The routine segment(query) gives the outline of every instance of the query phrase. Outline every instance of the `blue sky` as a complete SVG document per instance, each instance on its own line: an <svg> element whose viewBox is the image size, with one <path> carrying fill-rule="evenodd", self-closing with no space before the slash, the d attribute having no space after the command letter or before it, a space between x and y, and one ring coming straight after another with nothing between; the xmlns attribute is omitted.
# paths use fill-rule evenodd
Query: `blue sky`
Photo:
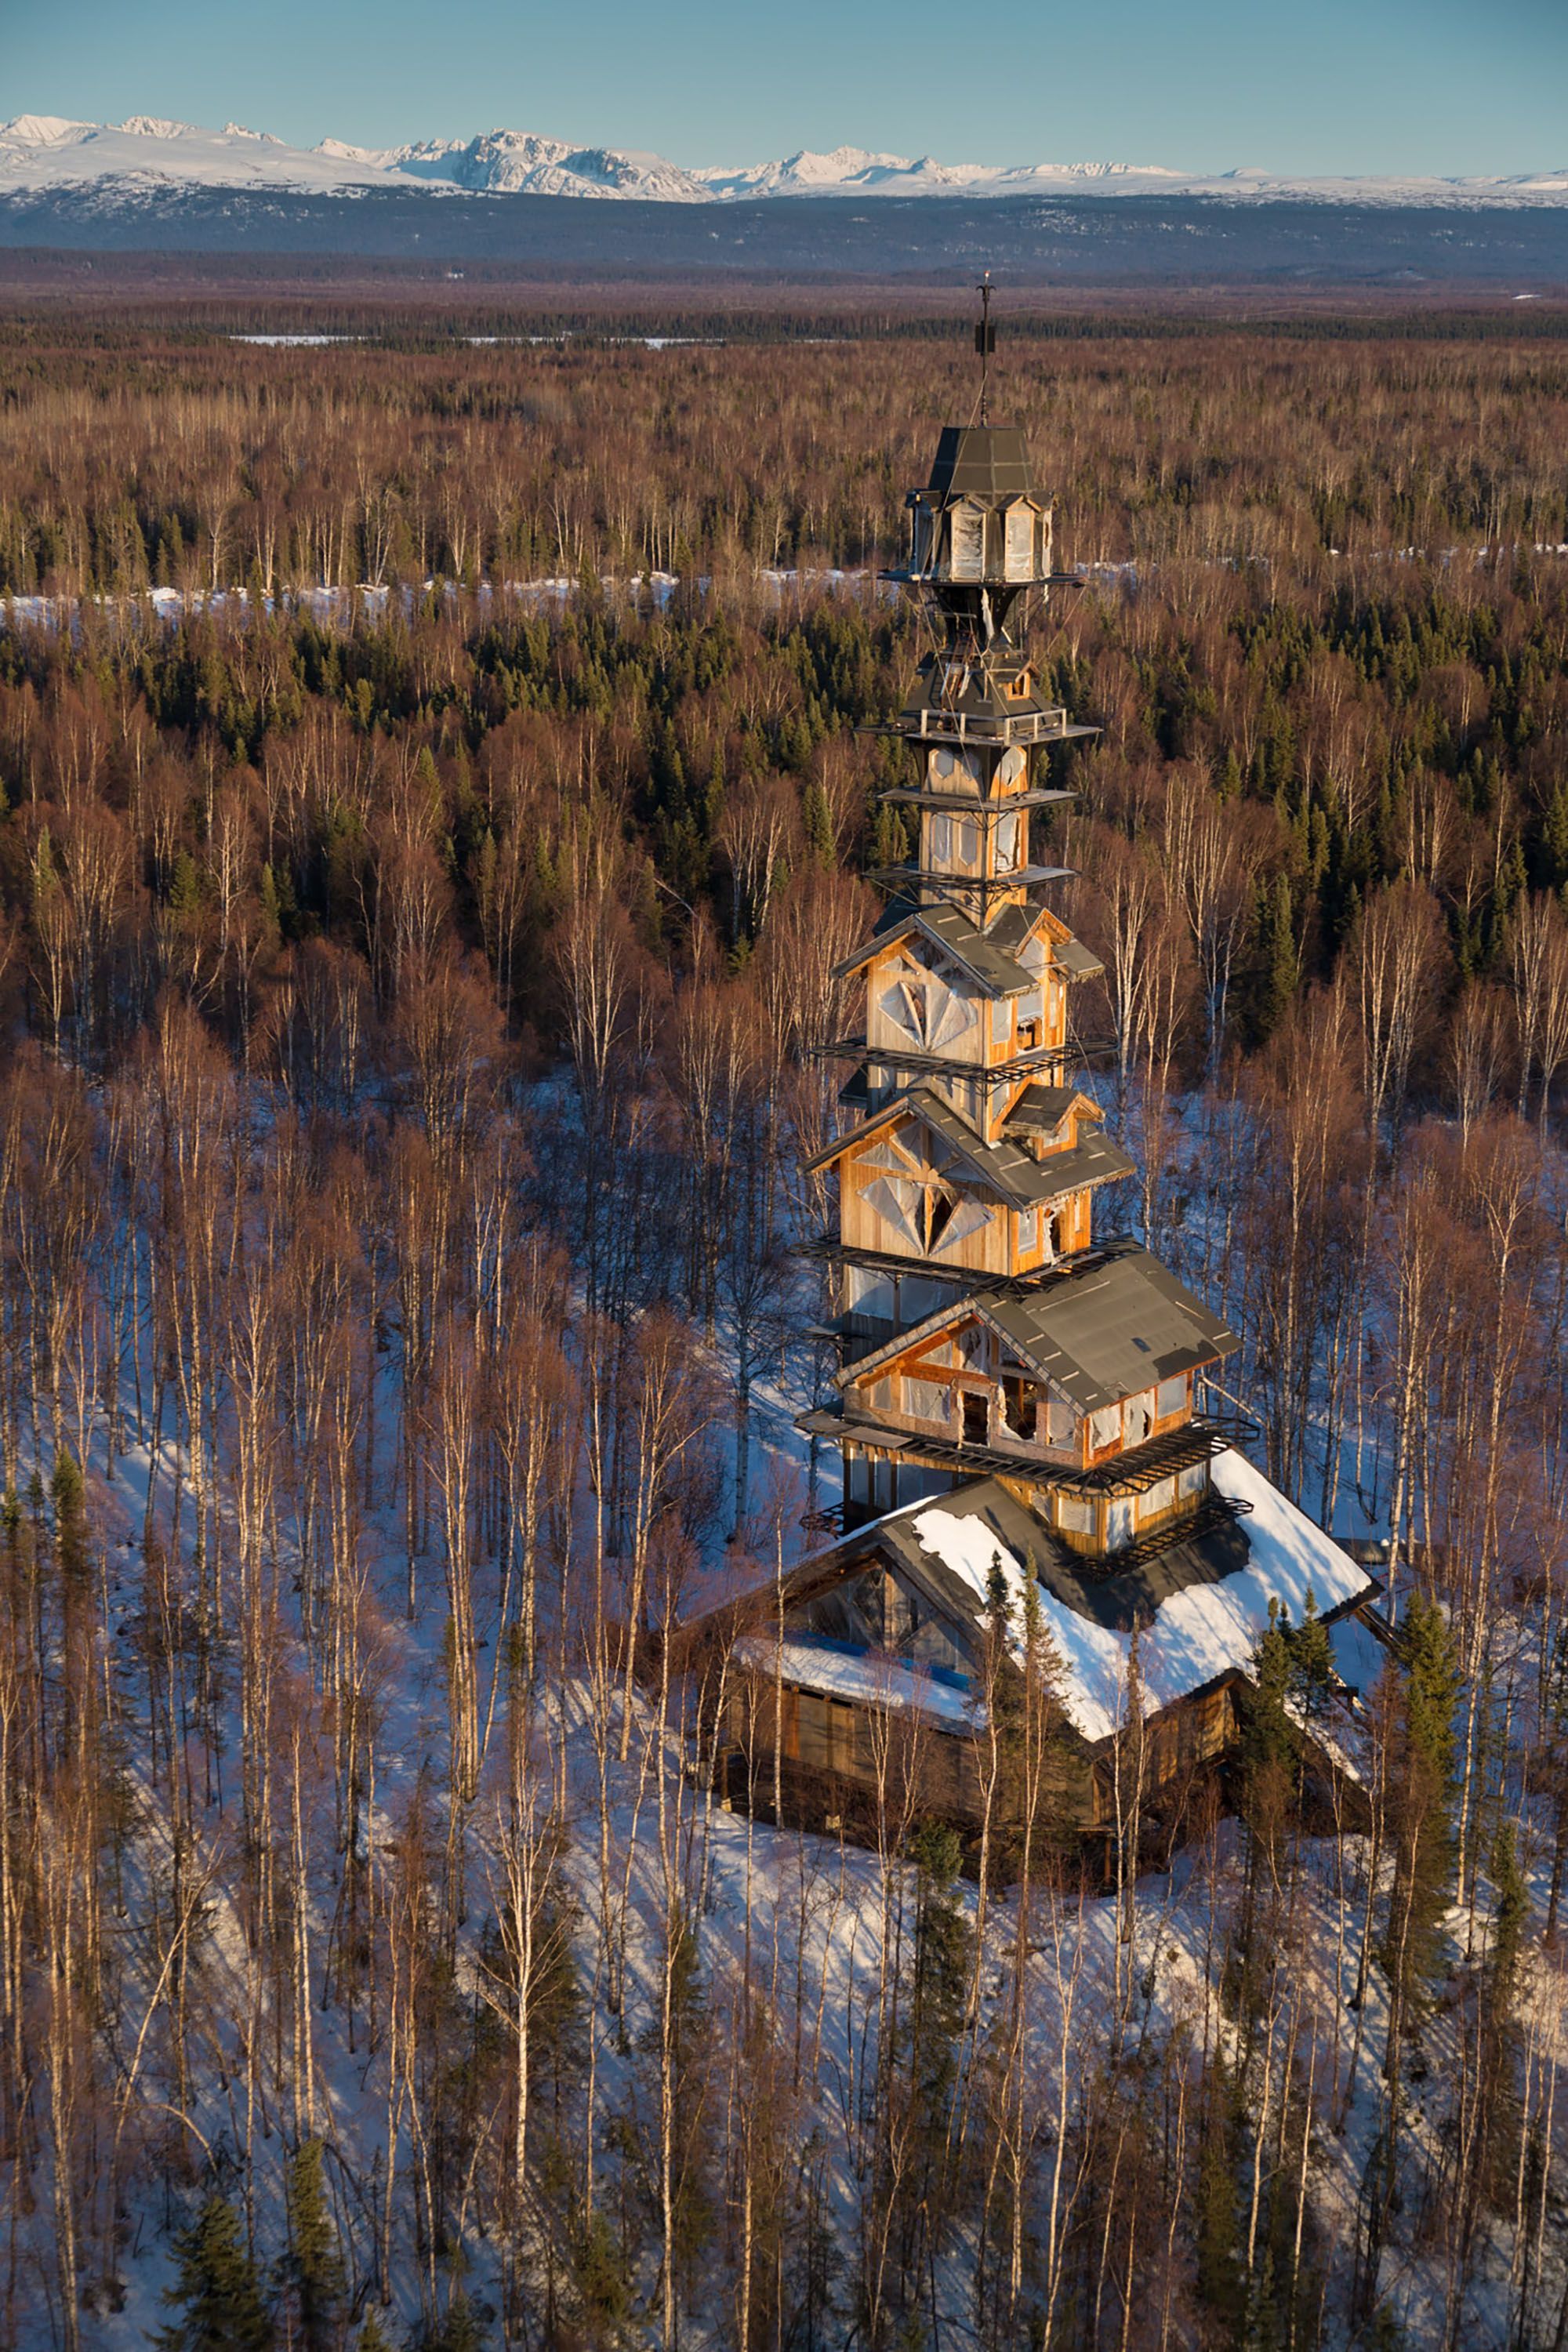
<svg viewBox="0 0 1568 2352"><path fill-rule="evenodd" d="M153 111L215 126L230 118L305 145L329 133L370 144L504 126L659 151L680 163L736 163L845 142L964 161L1144 161L1205 172L1253 163L1281 171L1500 173L1568 165L1568 0L0 0L0 117L28 110L102 120Z"/></svg>

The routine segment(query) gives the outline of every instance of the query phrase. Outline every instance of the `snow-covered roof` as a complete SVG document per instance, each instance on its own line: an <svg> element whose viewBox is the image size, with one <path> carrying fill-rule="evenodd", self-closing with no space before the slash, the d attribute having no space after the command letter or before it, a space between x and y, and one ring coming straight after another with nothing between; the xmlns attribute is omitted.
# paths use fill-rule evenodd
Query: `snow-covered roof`
<svg viewBox="0 0 1568 2352"><path fill-rule="evenodd" d="M1245 1524L1248 1557L1246 1566L1216 1581L1194 1584L1164 1599L1138 1637L1143 1713L1154 1714L1228 1674L1245 1672L1268 1623L1270 1601L1280 1601L1298 1623L1305 1613L1309 1593L1320 1613L1329 1613L1369 1593L1374 1586L1369 1575L1233 1448L1215 1455L1210 1475L1218 1492L1252 1507ZM1035 1584L1043 1622L1067 1669L1060 1696L1068 1719L1083 1738L1094 1743L1111 1736L1126 1719L1132 1632L1094 1622ZM908 1523L919 1545L984 1598L992 1559L998 1557L1015 1601L1021 1600L1026 1572L989 1526L938 1503L912 1511Z"/></svg>
<svg viewBox="0 0 1568 2352"><path fill-rule="evenodd" d="M784 1681L802 1688L866 1705L919 1711L969 1732L984 1720L984 1707L959 1685L876 1653L857 1654L842 1645L787 1635L780 1645L772 1636L752 1636L738 1643L734 1654L739 1663L771 1673L776 1670Z"/></svg>

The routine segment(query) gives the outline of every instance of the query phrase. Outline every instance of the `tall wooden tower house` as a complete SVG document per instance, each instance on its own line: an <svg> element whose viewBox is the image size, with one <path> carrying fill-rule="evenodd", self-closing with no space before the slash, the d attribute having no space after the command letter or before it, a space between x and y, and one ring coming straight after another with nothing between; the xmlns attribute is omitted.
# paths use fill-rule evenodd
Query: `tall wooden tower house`
<svg viewBox="0 0 1568 2352"><path fill-rule="evenodd" d="M1223 1435L1197 1412L1196 1379L1237 1344L1232 1334L1138 1245L1095 1238L1096 1192L1133 1169L1077 1079L1071 994L1100 967L1047 904L1065 869L1037 860L1030 840L1037 812L1070 796L1047 781L1050 748L1088 732L1046 698L1016 617L1025 593L1051 586L1051 509L1019 432L984 425L942 431L929 485L910 495L909 556L893 574L927 602L936 640L893 731L910 747L912 779L894 792L917 833L911 863L877 875L892 895L883 922L844 968L864 978L865 1024L843 1098L859 1116L815 1163L837 1171L838 1235L826 1246L837 1268L842 1404L809 1424L842 1445L846 1528L984 1474L1011 1478L1069 1550L1100 1561L1233 1511L1214 1498L1206 1465Z"/></svg>
<svg viewBox="0 0 1568 2352"><path fill-rule="evenodd" d="M1085 1767L1068 1810L1092 1830L1111 1801L1098 1759L1121 1727L1134 1629L1142 1645L1137 1684L1156 1775L1220 1753L1235 1730L1232 1688L1246 1678L1272 1601L1336 1617L1367 1599L1372 1580L1233 1449L1236 1428L1209 1411L1204 1380L1240 1343L1226 1325L1135 1240L1101 1232L1098 1194L1133 1169L1080 1079L1072 996L1101 967L1049 904L1064 872L1037 851L1038 814L1070 796L1049 779L1051 749L1089 732L1047 698L1021 620L1053 585L1051 503L1019 431L982 423L942 429L928 484L910 494L908 552L889 576L922 601L932 626L913 695L889 730L908 746L908 777L886 796L905 812L910 862L874 876L889 895L881 922L840 969L863 985L864 1026L834 1049L849 1060L845 1129L812 1165L837 1174L837 1228L810 1244L831 1267L837 1395L801 1424L843 1454L840 1538L794 1569L759 1633L752 1594L706 1621L773 1675L775 1741L830 1819L871 1769L870 1713L893 1707L927 1724L937 1801L962 1814L973 1768L974 1698L988 1580L999 1564L1016 1594L1031 1581L1069 1675L1066 1710Z"/></svg>

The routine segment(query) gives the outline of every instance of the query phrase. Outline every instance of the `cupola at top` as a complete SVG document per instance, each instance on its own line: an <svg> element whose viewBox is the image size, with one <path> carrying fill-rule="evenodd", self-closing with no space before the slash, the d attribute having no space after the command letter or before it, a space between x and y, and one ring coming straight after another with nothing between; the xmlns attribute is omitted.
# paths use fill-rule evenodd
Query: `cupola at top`
<svg viewBox="0 0 1568 2352"><path fill-rule="evenodd" d="M1051 578L1051 512L1049 500L1037 481L1024 435L1016 428L978 425L943 427L928 485L910 494L910 535L908 562L893 575L909 583L936 586L950 583L999 590L1045 585Z"/></svg>

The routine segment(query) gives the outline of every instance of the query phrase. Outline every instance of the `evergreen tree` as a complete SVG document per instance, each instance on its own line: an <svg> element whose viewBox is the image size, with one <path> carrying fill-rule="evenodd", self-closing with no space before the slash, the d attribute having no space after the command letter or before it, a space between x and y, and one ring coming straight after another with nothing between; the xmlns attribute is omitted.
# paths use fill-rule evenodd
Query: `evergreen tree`
<svg viewBox="0 0 1568 2352"><path fill-rule="evenodd" d="M85 1489L81 1473L70 1453L62 1448L56 1459L50 1483L50 1493L55 1513L57 1552L62 1574L68 1580L79 1582L87 1574L89 1566L85 1513Z"/></svg>
<svg viewBox="0 0 1568 2352"><path fill-rule="evenodd" d="M1411 1598L1404 1627L1405 1679L1400 1766L1395 1786L1397 1825L1395 1886L1384 1953L1385 1964L1396 1979L1396 1997L1413 2021L1442 1972L1441 1927L1454 1866L1456 1785L1454 1716L1459 1685L1453 1637L1440 1608L1417 1591Z"/></svg>
<svg viewBox="0 0 1568 2352"><path fill-rule="evenodd" d="M962 1845L956 1830L934 1822L919 1827L911 1841L911 1856L918 1873L914 1971L909 2035L911 2073L931 2131L942 2129L954 2074L956 2043L962 2027L969 1963L969 1930L956 1890L962 1861Z"/></svg>
<svg viewBox="0 0 1568 2352"><path fill-rule="evenodd" d="M175 2283L164 2292L164 2302L182 2310L184 2315L157 2336L163 2352L269 2352L277 2337L263 2301L255 2264L243 2243L237 2218L226 2200L216 2192L206 2198L194 2223L175 2239L180 2268Z"/></svg>
<svg viewBox="0 0 1568 2352"><path fill-rule="evenodd" d="M419 2352L484 2352L488 2338L479 2313L462 2289L454 2292L444 2317L421 2336Z"/></svg>
<svg viewBox="0 0 1568 2352"><path fill-rule="evenodd" d="M1254 919L1254 997L1251 1026L1257 1042L1265 1043L1282 1024L1295 998L1300 974L1294 931L1292 890L1289 877L1281 871L1269 885L1258 884Z"/></svg>
<svg viewBox="0 0 1568 2352"><path fill-rule="evenodd" d="M1416 1590L1406 1609L1402 1642L1404 1673L1395 1700L1387 1777L1389 1827L1394 1873L1379 1956L1391 1989L1383 2072L1386 2086L1384 2120L1366 2178L1364 2242L1358 2265L1357 2303L1364 2314L1373 2305L1387 2222L1398 2201L1406 2063L1420 2023L1443 1973L1442 1927L1454 1866L1455 1748L1454 1715L1458 1687L1454 1641L1440 1607Z"/></svg>
<svg viewBox="0 0 1568 2352"><path fill-rule="evenodd" d="M281 2265L282 2283L293 2298L303 2352L324 2352L339 2340L346 2284L334 2226L327 2206L322 2179L322 2144L318 2138L302 2142L289 2161L286 2193L290 2250Z"/></svg>
<svg viewBox="0 0 1568 2352"><path fill-rule="evenodd" d="M1209 2068L1198 2159L1196 2191L1196 2272L1199 2297L1223 2330L1229 2332L1240 2326L1245 2305L1237 2186L1237 2102L1222 2051L1217 2049Z"/></svg>
<svg viewBox="0 0 1568 2352"><path fill-rule="evenodd" d="M826 870L831 870L835 863L833 829L826 796L820 783L814 780L807 783L803 801L803 821L809 854Z"/></svg>

